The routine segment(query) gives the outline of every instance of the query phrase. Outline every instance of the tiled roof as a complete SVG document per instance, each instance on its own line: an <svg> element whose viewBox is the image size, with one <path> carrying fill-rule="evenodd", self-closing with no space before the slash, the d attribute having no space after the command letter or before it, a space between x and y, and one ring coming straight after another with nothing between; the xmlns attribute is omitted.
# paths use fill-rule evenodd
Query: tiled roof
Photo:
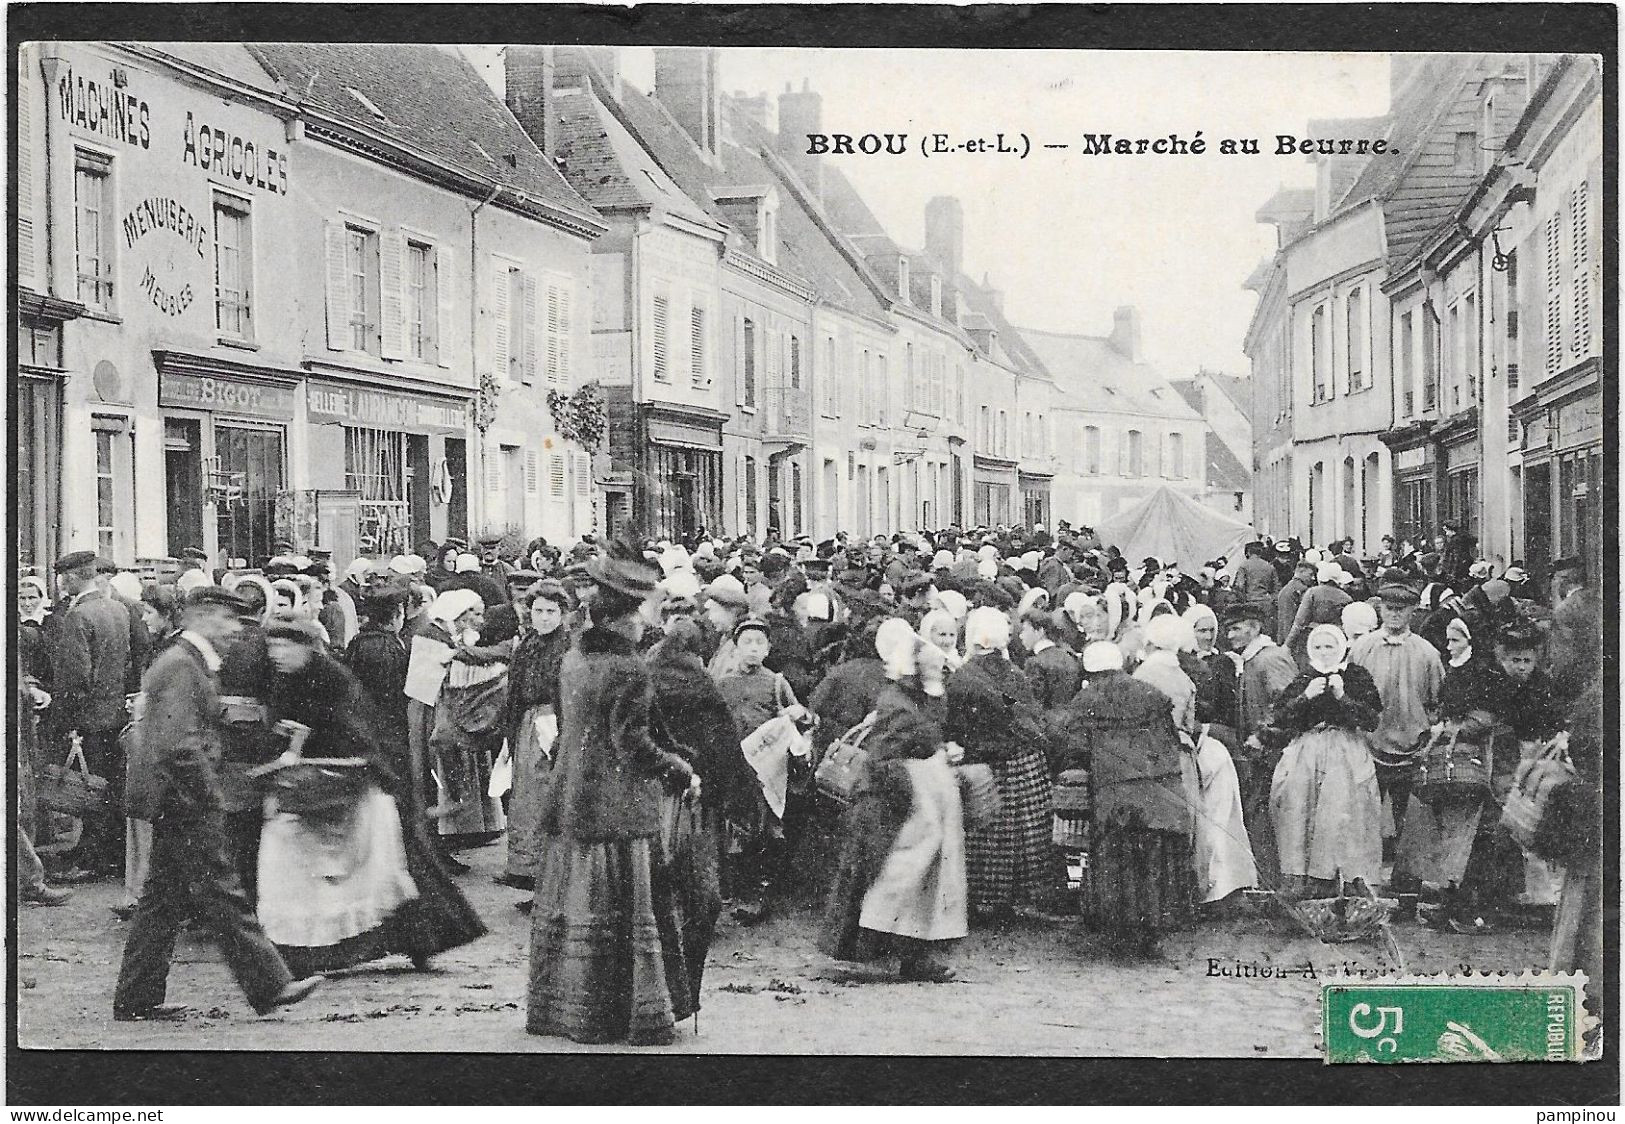
<svg viewBox="0 0 1625 1124"><path fill-rule="evenodd" d="M1150 364L1133 362L1116 350L1106 338L1045 332L1024 327L1019 333L1036 354L1064 395L1062 406L1090 413L1128 413L1158 416L1181 421L1202 421L1201 416L1188 405L1167 379Z"/></svg>
<svg viewBox="0 0 1625 1124"><path fill-rule="evenodd" d="M1247 491L1252 489L1252 474L1216 433L1209 429L1204 434L1206 465L1206 482L1209 487L1229 491Z"/></svg>
<svg viewBox="0 0 1625 1124"><path fill-rule="evenodd" d="M188 62L248 86L270 91L275 85L264 67L249 53L244 44L204 41L184 42L143 42L138 46Z"/></svg>
<svg viewBox="0 0 1625 1124"><path fill-rule="evenodd" d="M502 183L539 200L585 216L594 216L590 207L551 164L474 69L451 49L419 44L311 43L250 43L246 49L272 76L285 82L292 95L335 116L416 149L470 175Z"/></svg>
<svg viewBox="0 0 1625 1124"><path fill-rule="evenodd" d="M573 188L595 206L606 209L652 205L703 223L711 218L665 171L661 164L628 132L616 115L589 90L559 91L553 99L553 114L560 131L555 148L563 171Z"/></svg>
<svg viewBox="0 0 1625 1124"><path fill-rule="evenodd" d="M1286 220L1298 220L1312 215L1315 203L1315 190L1311 188L1283 188L1277 190L1256 213L1255 217L1258 222L1276 222Z"/></svg>

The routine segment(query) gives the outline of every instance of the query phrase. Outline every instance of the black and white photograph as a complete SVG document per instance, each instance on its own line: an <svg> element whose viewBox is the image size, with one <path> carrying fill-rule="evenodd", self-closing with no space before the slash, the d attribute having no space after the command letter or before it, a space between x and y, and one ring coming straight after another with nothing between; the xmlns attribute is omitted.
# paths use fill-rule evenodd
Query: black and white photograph
<svg viewBox="0 0 1625 1124"><path fill-rule="evenodd" d="M545 9L414 36L410 5L372 39L307 32L13 39L10 426L13 1065L37 1051L283 1054L911 1055L1479 1063L1557 1060L1616 1070L1603 937L1617 937L1617 527L1612 414L1614 190L1603 49L1404 50L1096 49L1076 34L1040 44L713 45L546 33Z"/></svg>

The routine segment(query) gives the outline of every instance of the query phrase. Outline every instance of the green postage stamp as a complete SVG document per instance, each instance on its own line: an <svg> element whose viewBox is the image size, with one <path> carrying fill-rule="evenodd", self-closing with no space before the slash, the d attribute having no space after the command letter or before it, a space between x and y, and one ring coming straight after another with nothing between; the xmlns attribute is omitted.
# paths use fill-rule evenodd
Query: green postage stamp
<svg viewBox="0 0 1625 1124"><path fill-rule="evenodd" d="M1427 976L1334 980L1322 987L1322 1038L1327 1063L1582 1061L1596 1056L1594 1041L1586 1038L1596 1022L1584 1009L1586 978L1583 974L1539 972L1519 975Z"/></svg>

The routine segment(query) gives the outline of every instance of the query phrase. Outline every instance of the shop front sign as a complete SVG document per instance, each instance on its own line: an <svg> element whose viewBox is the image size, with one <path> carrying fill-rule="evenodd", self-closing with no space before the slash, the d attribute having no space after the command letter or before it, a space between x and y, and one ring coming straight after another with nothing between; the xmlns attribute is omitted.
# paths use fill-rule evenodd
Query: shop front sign
<svg viewBox="0 0 1625 1124"><path fill-rule="evenodd" d="M159 402L161 406L223 412L243 416L283 421L292 420L294 413L294 393L292 388L219 376L170 371L160 373Z"/></svg>
<svg viewBox="0 0 1625 1124"><path fill-rule="evenodd" d="M470 408L466 401L441 400L388 391L313 381L307 383L307 416L312 423L395 430L422 433L435 433L458 437L466 436Z"/></svg>

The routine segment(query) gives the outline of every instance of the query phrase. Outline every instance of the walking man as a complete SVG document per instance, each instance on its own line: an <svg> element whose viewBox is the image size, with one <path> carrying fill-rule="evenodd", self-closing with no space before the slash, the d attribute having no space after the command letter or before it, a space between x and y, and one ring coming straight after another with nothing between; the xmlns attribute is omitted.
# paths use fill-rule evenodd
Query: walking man
<svg viewBox="0 0 1625 1124"><path fill-rule="evenodd" d="M221 786L217 770L224 744L217 676L221 661L219 650L239 630L242 602L230 591L209 585L190 592L182 610L180 638L157 659L143 680L145 705L132 752L128 798L131 815L154 823L148 874L126 944L113 1004L116 1021L184 1018L186 1006L165 1003L167 978L176 937L187 917L194 917L213 933L230 968L253 1008L261 1014L305 998L322 980L318 975L296 982L255 918L228 854Z"/></svg>

